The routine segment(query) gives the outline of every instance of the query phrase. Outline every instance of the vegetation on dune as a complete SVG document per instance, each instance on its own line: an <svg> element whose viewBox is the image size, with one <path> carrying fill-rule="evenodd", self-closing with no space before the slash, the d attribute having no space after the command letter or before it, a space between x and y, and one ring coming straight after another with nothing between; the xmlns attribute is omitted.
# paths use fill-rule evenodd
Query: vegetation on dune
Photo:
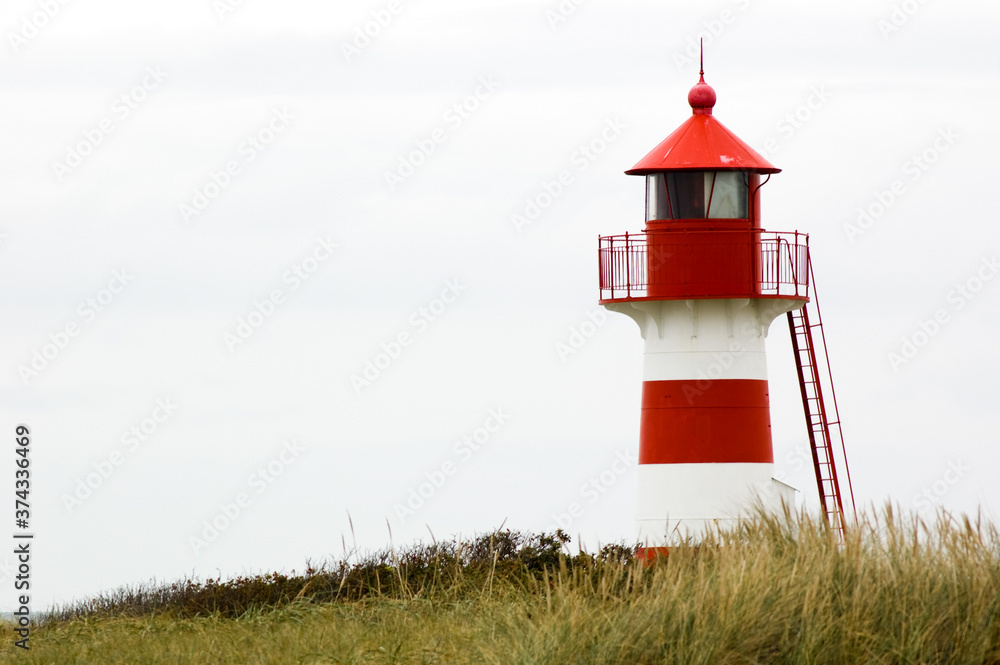
<svg viewBox="0 0 1000 665"><path fill-rule="evenodd" d="M189 580L164 587L124 589L60 610L32 633L32 651L15 654L20 663L449 663L692 663L1000 663L1000 535L994 525L941 513L931 525L887 508L849 531L843 542L821 522L806 516L761 514L696 546L684 544L650 566L634 560L631 547L612 545L595 554L565 554L567 539L563 533L534 535L500 530L465 542L422 544L321 566L301 576L272 575L203 582ZM13 661L13 646L7 641L0 654Z"/></svg>
<svg viewBox="0 0 1000 665"><path fill-rule="evenodd" d="M179 618L206 616L238 618L248 613L277 609L295 602L310 603L350 602L375 598L409 600L428 597L440 601L477 596L496 581L500 584L523 583L537 578L547 570L554 570L562 562L605 561L611 556L620 561L631 559L634 549L616 545L606 546L595 558L585 554L569 557L562 550L571 539L563 533L533 535L507 530L478 536L468 541L445 541L380 551L307 569L304 575L272 574L202 581L190 579L168 585L125 587L89 600L58 609L50 613L50 621L63 621L84 617L141 616L156 612Z"/></svg>

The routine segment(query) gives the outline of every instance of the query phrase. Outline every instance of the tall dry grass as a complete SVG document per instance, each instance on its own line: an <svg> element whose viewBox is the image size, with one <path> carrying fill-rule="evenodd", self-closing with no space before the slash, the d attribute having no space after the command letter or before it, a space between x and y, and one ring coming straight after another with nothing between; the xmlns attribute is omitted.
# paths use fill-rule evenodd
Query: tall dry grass
<svg viewBox="0 0 1000 665"><path fill-rule="evenodd" d="M16 654L19 663L454 663L594 664L692 663L1000 663L1000 535L993 524L941 512L931 523L886 508L847 532L843 542L820 521L803 515L758 515L731 532L719 532L700 544L676 547L667 559L648 566L623 556L626 548L610 547L600 556L559 554L560 537L494 533L467 543L419 546L313 572L292 595L293 586L277 594L281 602L248 604L241 613L160 605L77 607L37 629L30 654ZM5 643L3 657L13 661L11 644Z"/></svg>
<svg viewBox="0 0 1000 665"><path fill-rule="evenodd" d="M821 522L800 516L762 514L735 531L719 533L700 545L674 548L667 562L650 568L641 567L564 570L551 576L552 588L537 594L534 615L508 623L511 634L521 635L517 662L712 663L761 662L816 663L1000 663L1000 538L994 525L942 513L931 525L888 509L848 531L843 542Z"/></svg>

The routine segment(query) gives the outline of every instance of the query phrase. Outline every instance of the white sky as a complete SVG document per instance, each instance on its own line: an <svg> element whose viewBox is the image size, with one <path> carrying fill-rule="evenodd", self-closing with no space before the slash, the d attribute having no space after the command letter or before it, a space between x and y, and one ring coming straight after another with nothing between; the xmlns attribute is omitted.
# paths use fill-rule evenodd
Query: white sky
<svg viewBox="0 0 1000 665"><path fill-rule="evenodd" d="M1000 282L991 263L1000 252L994 197L1000 97L999 9L989 2L854 1L822 4L760 0L701 3L582 1L565 20L551 25L557 1L244 2L220 18L213 0L68 2L47 18L40 2L12 0L3 6L0 54L0 283L3 428L9 444L0 490L13 494L14 425L32 427L33 604L37 609L126 583L293 569L342 551L342 538L367 549L399 542L508 528L546 530L575 501L584 511L566 529L590 545L632 538L642 344L633 322L611 314L578 351L562 359L556 349L597 312L596 236L642 229L643 181L622 174L689 116L686 94L698 77L688 49L705 34L707 80L719 93L715 116L783 170L762 190L765 228L809 232L859 506L891 500L929 516L935 502L957 511L1000 512L997 395ZM776 473L817 503L787 330L779 318L768 338ZM511 220L564 169L572 177L554 203L518 233ZM410 343L360 395L350 380L402 333ZM280 304L232 353L224 337L276 290ZM444 465L454 472L414 514L400 518L395 507ZM243 493L241 515L196 554L190 539ZM944 322L902 366L888 359L940 309ZM392 191L384 176L428 140L435 151ZM374 13L393 17L349 62L344 50ZM152 415L159 399L177 406L144 442L122 437ZM876 210L896 180L895 200L862 232L847 236L861 206ZM474 434L498 408L506 416L477 452L454 443ZM299 448L270 485L255 474L294 440ZM120 462L78 505L65 500L112 458ZM13 606L11 555L0 555L0 610ZM614 140L591 161L578 153L612 122ZM21 370L54 339L66 344L33 375ZM214 199L186 224L180 209L207 188ZM60 180L55 167L77 149L89 153ZM212 190L212 177L233 161L237 170L224 188ZM483 98L465 118L450 109L478 91ZM459 292L441 313L435 301L450 282ZM270 125L278 130L257 148L246 142ZM129 284L101 294L124 269ZM315 269L304 282L289 270ZM91 315L87 298L106 300ZM971 280L967 299L953 289ZM926 170L910 161L926 152Z"/></svg>

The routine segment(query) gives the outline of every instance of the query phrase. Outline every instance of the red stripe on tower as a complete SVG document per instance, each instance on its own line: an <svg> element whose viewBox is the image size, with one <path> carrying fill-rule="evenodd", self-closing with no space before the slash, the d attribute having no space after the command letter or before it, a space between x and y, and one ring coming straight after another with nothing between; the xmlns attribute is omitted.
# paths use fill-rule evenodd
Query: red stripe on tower
<svg viewBox="0 0 1000 665"><path fill-rule="evenodd" d="M717 463L773 463L769 415L767 381L736 379L710 381L708 386L698 386L703 382L694 380L646 381L643 385L639 464Z"/></svg>

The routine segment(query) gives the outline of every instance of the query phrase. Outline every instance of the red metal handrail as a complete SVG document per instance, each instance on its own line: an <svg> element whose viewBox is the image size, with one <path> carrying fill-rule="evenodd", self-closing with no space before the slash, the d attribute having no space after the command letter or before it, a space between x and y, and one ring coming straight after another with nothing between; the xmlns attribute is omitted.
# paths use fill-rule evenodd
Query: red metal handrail
<svg viewBox="0 0 1000 665"><path fill-rule="evenodd" d="M653 234L641 233L599 237L599 276L601 301L656 299L665 299L661 294L649 292L665 285L656 281L661 274L669 274L669 269L655 271L653 284L649 279L651 258L654 266L664 266L688 252L698 252L699 257L709 257L722 263L733 258L733 251L739 252L748 267L746 282L726 293L714 292L710 295L698 292L699 284L692 284L692 290L683 296L688 298L709 297L780 297L809 298L809 264L808 235L797 232L772 232L750 229L716 229L711 231L660 231ZM683 290L677 283L671 283L671 288ZM734 238L733 234L740 234L746 238ZM655 242L649 242L655 234Z"/></svg>

